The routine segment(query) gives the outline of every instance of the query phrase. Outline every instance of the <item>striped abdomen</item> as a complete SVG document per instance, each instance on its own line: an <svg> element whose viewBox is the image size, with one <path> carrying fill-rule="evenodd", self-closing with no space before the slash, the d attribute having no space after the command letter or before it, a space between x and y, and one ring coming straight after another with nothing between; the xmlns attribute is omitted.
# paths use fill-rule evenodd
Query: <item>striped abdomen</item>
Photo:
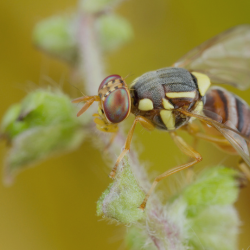
<svg viewBox="0 0 250 250"><path fill-rule="evenodd" d="M217 114L222 117L223 123L229 121L237 128L239 132L248 137L250 137L250 109L247 103L239 97L228 91L223 88L215 86L215 87L210 88L206 94L206 102L204 108L205 110L209 110Z"/></svg>

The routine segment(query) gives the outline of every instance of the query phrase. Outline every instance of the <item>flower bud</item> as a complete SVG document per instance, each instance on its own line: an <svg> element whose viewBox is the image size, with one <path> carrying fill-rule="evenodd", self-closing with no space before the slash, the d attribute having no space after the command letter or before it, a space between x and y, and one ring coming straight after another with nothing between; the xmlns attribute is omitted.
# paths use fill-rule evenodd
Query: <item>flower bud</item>
<svg viewBox="0 0 250 250"><path fill-rule="evenodd" d="M120 3L123 0L82 0L78 3L80 4L80 9L87 13L95 13L100 12L106 9L114 6Z"/></svg>
<svg viewBox="0 0 250 250"><path fill-rule="evenodd" d="M77 47L75 37L76 39L75 31L76 27L75 22L75 18L71 16L65 16L53 16L44 20L40 21L35 27L33 33L33 40L36 46L40 48L51 55L56 56L65 60L71 63L75 63L77 60Z"/></svg>
<svg viewBox="0 0 250 250"><path fill-rule="evenodd" d="M103 15L99 17L96 21L96 28L98 31L101 46L104 51L112 51L117 49L123 45L131 41L133 37L133 32L132 27L128 21L124 18L118 15L112 14L108 14L110 15Z"/></svg>
<svg viewBox="0 0 250 250"><path fill-rule="evenodd" d="M127 233L125 237L125 242L129 250L136 250L140 249L147 250L157 250L157 249L153 242L148 237L147 233L145 229L134 226L132 226L127 229Z"/></svg>
<svg viewBox="0 0 250 250"><path fill-rule="evenodd" d="M70 98L58 90L52 91L39 89L27 95L20 104L16 104L9 108L4 117L1 126L2 133L7 137L11 145L6 161L5 174L5 182L10 183L16 173L29 166L52 155L70 151L78 147L82 142L85 136L84 125L88 120L86 115L84 120L76 117L76 107L71 104Z"/></svg>
<svg viewBox="0 0 250 250"><path fill-rule="evenodd" d="M239 230L240 221L237 212L234 207L230 205L224 206L210 206L206 208L197 214L190 222L190 244L194 247L190 249L203 249L226 250L233 250L237 249L237 241Z"/></svg>
<svg viewBox="0 0 250 250"><path fill-rule="evenodd" d="M120 165L120 169L114 181L102 195L97 203L97 215L103 215L108 218L114 219L122 223L126 224L135 222L143 218L145 214L142 210L138 208L142 202L145 197L144 193L138 184L133 174L128 161L127 157L125 157Z"/></svg>
<svg viewBox="0 0 250 250"><path fill-rule="evenodd" d="M239 173L234 169L223 167L217 167L209 168L199 174L198 178L190 185L184 190L182 194L184 198L188 204L188 211L189 217L197 213L197 212L205 207L213 205L226 205L233 204L236 200L238 196L239 190L237 181L237 177L239 177Z"/></svg>

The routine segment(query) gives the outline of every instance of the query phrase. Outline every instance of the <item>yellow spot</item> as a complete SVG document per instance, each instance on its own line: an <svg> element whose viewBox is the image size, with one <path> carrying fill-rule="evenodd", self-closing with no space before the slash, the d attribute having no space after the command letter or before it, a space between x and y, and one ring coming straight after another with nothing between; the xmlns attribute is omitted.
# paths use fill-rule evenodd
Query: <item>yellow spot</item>
<svg viewBox="0 0 250 250"><path fill-rule="evenodd" d="M195 109L193 111L194 113L199 115L202 114L203 109L204 105L202 101L198 101L200 102L197 102ZM190 122L194 121L196 118L195 117L191 117L190 120Z"/></svg>
<svg viewBox="0 0 250 250"><path fill-rule="evenodd" d="M145 111L152 110L153 108L153 103L150 99L144 98L146 99L143 99L139 101L139 105L138 108L143 111Z"/></svg>
<svg viewBox="0 0 250 250"><path fill-rule="evenodd" d="M193 75L197 78L197 82L199 90L201 96L204 96L209 87L211 83L209 77L207 75L200 73L196 72L192 72Z"/></svg>
<svg viewBox="0 0 250 250"><path fill-rule="evenodd" d="M175 119L173 114L172 111L166 110L162 110L160 111L160 115L161 117L163 122L169 131L170 130L174 130L175 128Z"/></svg>
<svg viewBox="0 0 250 250"><path fill-rule="evenodd" d="M163 106L164 108L169 110L170 109L174 109L174 107L167 99L163 98L162 100L163 102Z"/></svg>
<svg viewBox="0 0 250 250"><path fill-rule="evenodd" d="M140 77L136 78L130 85L130 88L135 85L137 81L139 78Z"/></svg>
<svg viewBox="0 0 250 250"><path fill-rule="evenodd" d="M104 126L105 124L105 123L102 119L98 118L95 118L94 121L95 123L101 126Z"/></svg>
<svg viewBox="0 0 250 250"><path fill-rule="evenodd" d="M196 94L196 92L194 91L190 92L172 92L166 93L166 96L169 98L194 98Z"/></svg>
<svg viewBox="0 0 250 250"><path fill-rule="evenodd" d="M98 113L101 117L103 114L100 107L98 107Z"/></svg>
<svg viewBox="0 0 250 250"><path fill-rule="evenodd" d="M195 113L200 114L202 113L203 107L204 106L202 101L199 101L196 105L195 109L194 110Z"/></svg>
<svg viewBox="0 0 250 250"><path fill-rule="evenodd" d="M112 92L116 89L114 87L110 87L110 90L108 91Z"/></svg>
<svg viewBox="0 0 250 250"><path fill-rule="evenodd" d="M113 81L110 81L107 83L107 87L109 87L113 85Z"/></svg>

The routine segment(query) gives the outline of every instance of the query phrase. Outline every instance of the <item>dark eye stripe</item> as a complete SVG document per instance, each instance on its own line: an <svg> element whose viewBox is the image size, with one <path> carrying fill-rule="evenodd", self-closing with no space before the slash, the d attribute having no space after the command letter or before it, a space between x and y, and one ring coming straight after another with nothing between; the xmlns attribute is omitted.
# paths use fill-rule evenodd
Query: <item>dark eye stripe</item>
<svg viewBox="0 0 250 250"><path fill-rule="evenodd" d="M107 77L101 82L101 83L99 87L98 91L103 88L103 86L112 80L114 81L114 80L118 78L119 79L121 79L121 76L119 75L111 75Z"/></svg>

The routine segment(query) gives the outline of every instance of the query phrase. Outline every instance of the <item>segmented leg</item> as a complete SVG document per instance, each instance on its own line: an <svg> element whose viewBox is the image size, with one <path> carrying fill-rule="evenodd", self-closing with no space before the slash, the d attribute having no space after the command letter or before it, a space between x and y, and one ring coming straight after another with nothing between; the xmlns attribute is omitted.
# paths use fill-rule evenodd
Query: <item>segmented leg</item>
<svg viewBox="0 0 250 250"><path fill-rule="evenodd" d="M196 127L191 126L193 125L188 125L183 128L188 132L188 133L196 138L208 141L212 143L219 144L227 146L229 146L231 145L229 141L222 136L208 135L199 131L201 130Z"/></svg>
<svg viewBox="0 0 250 250"><path fill-rule="evenodd" d="M110 178L114 179L116 174L117 169L119 164L125 155L130 149L130 145L132 140L133 132L134 134L135 127L138 122L146 129L150 131L152 131L153 130L155 126L154 125L151 121L146 118L142 116L136 116L132 126L128 134L125 144L124 148L117 160L114 167L113 168L109 176L110 176Z"/></svg>
<svg viewBox="0 0 250 250"><path fill-rule="evenodd" d="M207 135L203 133L195 131L195 132L191 129L193 128L189 126L185 128L190 134L196 138L197 138L208 141L212 143L218 144L226 146L231 146L230 142L226 139L224 137L218 136ZM249 181L250 181L250 171L249 166L245 163L243 159L242 158L239 162L238 167L244 174Z"/></svg>
<svg viewBox="0 0 250 250"><path fill-rule="evenodd" d="M193 161L176 167L171 169L156 177L151 187L144 200L140 206L139 208L143 210L145 209L147 201L150 195L151 194L158 183L158 182L167 177L175 173L188 168L196 164L202 160L202 159L201 155L190 146L180 137L174 132L169 133L176 144L180 149L180 150L188 156L194 159Z"/></svg>
<svg viewBox="0 0 250 250"><path fill-rule="evenodd" d="M77 114L77 118L78 117L86 111L93 103L93 102L97 101L100 102L100 97L98 96L82 96L84 97L80 97L75 99L70 102L74 103L85 102L84 106L83 106Z"/></svg>
<svg viewBox="0 0 250 250"><path fill-rule="evenodd" d="M194 178L194 171L193 166L189 168L188 168L186 172L186 179L187 183L192 183L192 182ZM191 131L191 127L193 132L196 132L200 130L199 126L196 125L198 124L191 124L191 126L188 124L184 126L181 129L186 131L189 130L189 126ZM193 137L194 139L192 145L193 149L195 150L197 149L198 141L199 143L199 138L198 138L194 136ZM192 157L189 157L190 162L192 159Z"/></svg>
<svg viewBox="0 0 250 250"><path fill-rule="evenodd" d="M118 125L116 124L111 123L107 123L103 118L96 114L95 113L95 117L94 121L96 124L97 129L104 132L113 133L117 133L118 129Z"/></svg>

